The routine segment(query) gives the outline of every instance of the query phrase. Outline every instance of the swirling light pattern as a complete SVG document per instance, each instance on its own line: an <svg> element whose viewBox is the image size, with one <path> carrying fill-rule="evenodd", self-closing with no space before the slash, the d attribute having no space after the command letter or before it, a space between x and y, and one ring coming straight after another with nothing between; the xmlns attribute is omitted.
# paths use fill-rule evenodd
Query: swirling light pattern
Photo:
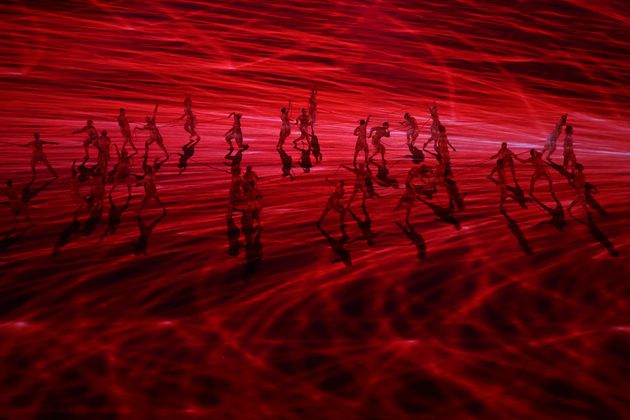
<svg viewBox="0 0 630 420"><path fill-rule="evenodd" d="M269 2L231 1L91 1L81 2L8 1L0 5L0 138L0 178L24 186L30 177L29 151L14 144L29 141L35 129L61 145L47 147L48 155L61 179L45 185L45 171L31 188L42 190L28 203L35 226L18 234L9 231L13 219L6 205L0 208L3 234L0 252L0 414L9 418L87 417L92 418L389 418L424 417L547 418L557 417L622 418L630 414L629 225L630 18L624 1L504 2L313 1ZM335 180L352 177L338 165L351 163L356 122L371 113L375 124L388 120L396 129L387 143L393 176L403 180L410 166L398 122L407 110L423 121L427 105L435 100L454 146L453 170L467 205L459 217L460 230L437 219L428 206L417 205L407 235L393 222L402 216L392 212L402 190L378 188L381 197L367 201L376 237L370 247L353 221L349 221L349 260L345 265L330 248L340 236L332 218L324 223L327 239L314 225ZM118 107L126 107L132 120L141 121L156 105L167 147L174 153L187 139L179 118L185 93L192 96L202 139L187 171L180 176L172 160L158 174L158 187L169 211L151 233L146 256L133 253L139 233L134 215L142 192L138 188L117 232L102 239L103 223L91 234L71 230L72 206L68 185L71 162L82 157L81 136L69 134L90 118L121 145L116 119ZM505 139L518 154L541 145L563 112L575 128L576 153L609 216L587 219L580 208L562 231L547 223L549 216L531 202L526 210L508 203L508 218L498 212L498 191L486 178L493 164L488 158ZM245 138L251 146L242 159L263 177L263 258L254 272L246 270L245 255L229 256L225 217L229 176L225 173L223 132L229 128L230 111L242 112ZM281 177L281 164L274 147L279 129L279 108L292 98L295 109L305 105L312 87L319 87L318 133L325 161L294 181ZM553 172L556 194L565 208L576 195L564 179ZM532 169L518 165L519 180L526 185ZM541 201L552 206L551 196L539 185ZM151 207L145 216L153 220L160 212Z"/></svg>

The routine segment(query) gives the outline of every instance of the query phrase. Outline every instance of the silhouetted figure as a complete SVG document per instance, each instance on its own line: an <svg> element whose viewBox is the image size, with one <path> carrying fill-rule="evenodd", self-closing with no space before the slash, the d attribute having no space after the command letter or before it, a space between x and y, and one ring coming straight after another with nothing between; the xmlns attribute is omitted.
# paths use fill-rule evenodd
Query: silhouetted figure
<svg viewBox="0 0 630 420"><path fill-rule="evenodd" d="M98 131L94 126L92 120L87 120L86 125L82 128L73 132L73 134L77 134L85 132L87 135L86 139L83 142L84 154L83 165L89 160L89 149L90 145L95 144L98 138Z"/></svg>
<svg viewBox="0 0 630 420"><path fill-rule="evenodd" d="M342 225L341 233L342 233L339 239L335 239L326 231L318 224L317 226L320 231L327 241L329 245L338 258L337 262L338 261L342 261L348 267L352 265L351 254L346 248L349 238L344 229Z"/></svg>
<svg viewBox="0 0 630 420"><path fill-rule="evenodd" d="M118 162L115 166L110 176L113 185L111 189L110 194L116 189L118 185L123 184L127 185L128 194L131 194L132 179L132 175L130 171L131 165L131 161L132 157L136 154L135 152L130 156L127 151L124 147L121 152L115 144L115 148L118 158Z"/></svg>
<svg viewBox="0 0 630 420"><path fill-rule="evenodd" d="M101 169L102 173L107 173L109 158L110 160L110 153L111 139L107 134L107 130L102 130L101 135L97 139L95 145L97 149L98 153L97 164Z"/></svg>
<svg viewBox="0 0 630 420"><path fill-rule="evenodd" d="M312 154L315 159L315 163L320 163L322 160L322 154L318 138L315 134L313 129L311 135L311 144Z"/></svg>
<svg viewBox="0 0 630 420"><path fill-rule="evenodd" d="M418 125L416 119L412 117L410 113L404 113L404 121L400 123L403 127L407 127L406 137L407 145L409 147L410 151L415 144L415 143L419 133Z"/></svg>
<svg viewBox="0 0 630 420"><path fill-rule="evenodd" d="M255 199L259 199L263 196L260 191L256 185L260 178L257 174L253 171L252 166L247 166L245 172L242 177L243 181L243 185L244 191L246 195L251 195Z"/></svg>
<svg viewBox="0 0 630 420"><path fill-rule="evenodd" d="M244 200L244 192L243 181L241 177L241 170L240 166L233 166L231 170L231 174L232 176L230 184L228 200L228 217L231 217L234 211L239 211L238 206L240 206Z"/></svg>
<svg viewBox="0 0 630 420"><path fill-rule="evenodd" d="M420 164L409 169L405 183L410 185L417 194L423 195L429 199L432 199L434 194L437 192L436 188L436 184L434 181L435 176L434 173L433 168L423 163Z"/></svg>
<svg viewBox="0 0 630 420"><path fill-rule="evenodd" d="M542 158L546 152L547 154L547 159L551 161L551 156L556 149L556 144L557 140L560 136L562 131L562 127L566 125L568 114L563 114L548 137L541 156Z"/></svg>
<svg viewBox="0 0 630 420"><path fill-rule="evenodd" d="M577 162L576 156L574 151L573 142L573 126L566 126L565 130L565 134L563 156L563 167L565 171L568 171L569 164L571 164L571 173L574 173Z"/></svg>
<svg viewBox="0 0 630 420"><path fill-rule="evenodd" d="M358 217L350 208L348 210L351 216L355 221L357 225L361 231L361 236L354 239L349 242L350 243L362 239L366 241L368 246L374 246L374 238L379 234L372 231L372 220L369 214L365 205L361 206L364 216L363 220Z"/></svg>
<svg viewBox="0 0 630 420"><path fill-rule="evenodd" d="M153 112L152 116L147 116L145 119L145 125L142 127L135 127L135 130L145 130L149 132L149 137L145 144L145 154L148 154L148 151L151 144L156 143L165 155L165 161L169 159L170 156L165 146L163 138L156 123L156 116L158 105L156 105Z"/></svg>
<svg viewBox="0 0 630 420"><path fill-rule="evenodd" d="M140 177L140 182L138 182L138 186L142 185L144 188L144 195L136 213L139 215L146 205L153 199L163 210L166 215L167 209L159 197L157 191L155 176L158 169L161 163L156 159L153 165L147 164L148 156L145 154L143 164L144 175Z"/></svg>
<svg viewBox="0 0 630 420"><path fill-rule="evenodd" d="M19 217L24 218L29 224L33 224L32 223L26 204L22 201L18 189L14 186L13 181L10 179L6 181L6 187L2 189L4 194L8 198L9 202L10 209L13 216L13 225L12 229L15 230L17 227Z"/></svg>
<svg viewBox="0 0 630 420"><path fill-rule="evenodd" d="M419 164L425 160L425 156L423 151L419 149L414 145L409 144L408 147L411 154L409 156L414 164Z"/></svg>
<svg viewBox="0 0 630 420"><path fill-rule="evenodd" d="M431 141L435 142L434 143L435 152L439 152L437 146L438 139L439 135L439 128L441 125L438 111L438 107L434 104L433 106L429 107L430 117L432 123L430 129L431 137L426 141L424 147Z"/></svg>
<svg viewBox="0 0 630 420"><path fill-rule="evenodd" d="M407 182L405 185L405 190L401 196L394 210L396 212L404 208L406 212L405 215L405 222L409 224L410 215L416 199L418 195L413 185Z"/></svg>
<svg viewBox="0 0 630 420"><path fill-rule="evenodd" d="M318 221L317 220L317 225L321 224L328 213L332 210L338 213L340 217L339 222L340 226L343 226L344 222L345 215L347 208L342 201L345 194L345 190L344 188L345 184L343 180L340 180L336 185L333 193L329 197L325 207Z"/></svg>
<svg viewBox="0 0 630 420"><path fill-rule="evenodd" d="M73 213L75 220L86 205L86 196L81 193L81 182L80 178L79 173L76 166L76 160L74 160L72 165L71 170L70 188L71 198L74 205L74 211Z"/></svg>
<svg viewBox="0 0 630 420"><path fill-rule="evenodd" d="M587 191L586 186L586 180L583 171L584 168L582 164L578 163L575 166L575 170L572 179L572 184L574 188L576 193L576 197L568 207L568 211L571 216L571 211L573 207L577 204L579 204L587 215L591 214L589 209L587 205L586 194Z"/></svg>
<svg viewBox="0 0 630 420"><path fill-rule="evenodd" d="M49 144L56 145L60 143L56 142L45 141L41 140L39 132L34 132L34 140L28 143L20 145L22 147L28 147L32 148L32 157L31 161L32 177L31 182L35 180L36 176L36 167L39 162L42 162L48 169L51 173L54 178L57 178L58 176L48 160L43 148L44 144Z"/></svg>
<svg viewBox="0 0 630 420"><path fill-rule="evenodd" d="M122 147L122 150L125 150L128 143L134 151L137 152L137 149L133 142L133 137L132 132L129 121L127 117L126 112L124 108L120 108L118 119L118 124L122 135L124 140Z"/></svg>
<svg viewBox="0 0 630 420"><path fill-rule="evenodd" d="M518 224L515 220L511 218L505 210L501 210L502 215L505 217L508 222L508 227L512 233L519 243L520 246L524 252L528 255L532 255L533 251Z"/></svg>
<svg viewBox="0 0 630 420"><path fill-rule="evenodd" d="M122 216L124 212L128 209L131 199L131 194L128 195L125 201L121 206L117 205L113 199L111 192L108 197L110 206L109 211L108 225L106 229L103 233L99 241L99 243L109 234L115 234L118 227L122 221Z"/></svg>
<svg viewBox="0 0 630 420"><path fill-rule="evenodd" d="M237 256L239 252L241 246L240 241L240 233L241 231L235 222L233 215L229 214L226 218L227 224L227 234L229 247L228 250L228 254L231 256Z"/></svg>
<svg viewBox="0 0 630 420"><path fill-rule="evenodd" d="M312 127L314 128L315 122L316 122L317 110L317 95L318 91L316 88L311 91L311 94L309 98L309 105L308 112Z"/></svg>
<svg viewBox="0 0 630 420"><path fill-rule="evenodd" d="M542 159L542 154L534 149L530 149L530 157L526 160L517 157L518 160L523 163L531 163L534 168L534 172L532 175L530 183L530 194L533 193L536 181L541 178L547 179L549 189L549 193L553 191L552 184L552 180L548 171L547 167L545 163Z"/></svg>
<svg viewBox="0 0 630 420"><path fill-rule="evenodd" d="M367 140L367 126L371 117L372 116L368 116L365 120L361 119L359 122L359 126L354 129L354 135L357 136L353 161L353 166L356 167L357 165L357 157L360 152L364 152L364 165L367 164L369 151Z"/></svg>
<svg viewBox="0 0 630 420"><path fill-rule="evenodd" d="M515 201L523 208L528 208L526 203L530 200L525 195L518 185L515 187L508 185L506 181L505 168L505 158L499 158L496 164L488 178L498 186L500 191L500 202L499 209L503 211L505 202L508 197ZM497 173L497 179L493 178L493 174Z"/></svg>
<svg viewBox="0 0 630 420"><path fill-rule="evenodd" d="M281 127L278 142L276 146L277 149L282 148L286 140L291 134L291 121L290 117L291 105L291 101L289 101L287 107L281 108L281 116L280 114L281 122Z"/></svg>
<svg viewBox="0 0 630 420"><path fill-rule="evenodd" d="M416 246L418 259L424 260L426 257L426 244L424 239L421 235L417 233L412 224L410 224L407 220L406 224L407 228L400 222L394 222L402 231L412 243Z"/></svg>
<svg viewBox="0 0 630 420"><path fill-rule="evenodd" d="M370 163L377 167L376 181L380 185L387 188L388 187L398 188L398 181L394 178L389 176L389 170L385 164L377 164L374 160L370 160Z"/></svg>
<svg viewBox="0 0 630 420"><path fill-rule="evenodd" d="M292 157L288 154L286 152L283 148L278 148L277 150L279 154L281 160L282 166L282 177L289 177L292 182L295 178L292 172Z"/></svg>
<svg viewBox="0 0 630 420"><path fill-rule="evenodd" d="M134 254L138 256L142 254L147 255L148 247L148 243L149 239L155 228L158 224L166 215L166 209L163 209L163 213L159 216L152 222L149 225L145 224L139 212L136 217L138 227L140 235L135 243L133 244L134 248Z"/></svg>
<svg viewBox="0 0 630 420"><path fill-rule="evenodd" d="M293 140L294 147L301 141L305 141L308 145L310 149L310 144L311 140L309 134L309 129L311 126L311 121L308 112L306 108L302 108L301 113L298 117L295 122L298 127L300 131L300 136Z"/></svg>
<svg viewBox="0 0 630 420"><path fill-rule="evenodd" d="M184 125L184 129L189 135L189 144L195 142L199 142L201 139L196 130L197 120L195 115L192 109L192 99L187 94L184 100L184 111L183 115L179 118L180 120L186 118Z"/></svg>
<svg viewBox="0 0 630 420"><path fill-rule="evenodd" d="M435 152L448 162L450 162L450 154L449 149L456 150L452 145L448 139L445 126L441 125L438 128L438 134L436 138L432 137L422 146L424 151L429 142L434 141L434 146Z"/></svg>
<svg viewBox="0 0 630 420"><path fill-rule="evenodd" d="M86 237L92 234L101 220L104 208L102 201L96 197L90 196L88 199L88 216L84 223L83 228L83 233Z"/></svg>
<svg viewBox="0 0 630 420"><path fill-rule="evenodd" d="M201 138L196 139L191 141L182 147L182 153L178 153L179 157L178 168L180 169L179 176L186 170L188 164L188 160L193 156L195 151L195 147L199 142Z"/></svg>
<svg viewBox="0 0 630 420"><path fill-rule="evenodd" d="M229 150L233 150L234 146L232 140L236 143L237 148L240 150L244 150L249 147L243 144L243 136L241 126L241 121L242 115L235 112L229 114L228 118L233 117L233 124L231 128L224 134L225 140L229 147Z"/></svg>
<svg viewBox="0 0 630 420"><path fill-rule="evenodd" d="M261 238L262 232L260 225L257 227L247 228L243 228L243 232L245 233L245 256L246 264L245 268L246 270L245 274L247 280L254 273L262 260L263 254L263 246Z"/></svg>
<svg viewBox="0 0 630 420"><path fill-rule="evenodd" d="M555 207L550 207L543 203L537 198L533 195L531 195L532 200L543 210L547 212L550 216L550 220L542 223L550 224L560 231L563 231L566 224L565 216L562 204L556 196L555 193L551 193L555 203Z"/></svg>
<svg viewBox="0 0 630 420"><path fill-rule="evenodd" d="M310 143L305 142L304 146L300 147L297 145L294 146L295 149L301 152L300 165L305 173L309 173L311 168L314 166L311 160L311 150Z"/></svg>
<svg viewBox="0 0 630 420"><path fill-rule="evenodd" d="M495 159L497 158L502 160L504 169L509 169L511 173L513 181L516 187L520 188L518 182L515 172L514 160L519 158L509 149L506 142L501 143L501 147L497 153L490 157L490 159ZM498 168L495 166L490 174L491 177L495 171ZM507 181L505 177L503 178Z"/></svg>
<svg viewBox="0 0 630 420"><path fill-rule="evenodd" d="M386 150L384 145L382 143L382 137L390 137L389 124L388 122L384 122L381 126L373 127L370 131L369 137L372 139L372 143L374 147L374 151L370 158L372 162L375 155L380 154L381 156L381 161L383 166L387 165L386 164L385 155Z"/></svg>
<svg viewBox="0 0 630 420"><path fill-rule="evenodd" d="M370 191L370 186L372 179L372 177L369 171L363 163L360 163L357 169L353 168L343 165L341 166L346 169L355 174L355 179L353 191L347 205L349 208L357 193L361 192L362 196L361 205L364 206L368 196L373 197L371 196L375 195L373 191Z"/></svg>

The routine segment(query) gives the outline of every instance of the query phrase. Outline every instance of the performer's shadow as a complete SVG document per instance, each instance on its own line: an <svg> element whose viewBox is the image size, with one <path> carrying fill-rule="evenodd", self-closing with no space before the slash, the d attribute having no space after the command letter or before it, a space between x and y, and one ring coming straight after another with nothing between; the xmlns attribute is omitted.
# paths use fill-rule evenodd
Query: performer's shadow
<svg viewBox="0 0 630 420"><path fill-rule="evenodd" d="M416 246L418 259L424 260L426 257L426 244L424 238L418 233L416 231L412 224L406 221L407 228L401 222L394 222L402 231L409 240Z"/></svg>
<svg viewBox="0 0 630 420"><path fill-rule="evenodd" d="M318 224L318 228L324 237L327 241L332 250L338 258L334 262L342 261L348 267L352 265L352 261L350 252L347 248L348 240L349 238L345 231L343 226L341 230L342 234L340 238L338 239L333 238L332 236L319 225Z"/></svg>
<svg viewBox="0 0 630 420"><path fill-rule="evenodd" d="M607 236L598 226L593 219L592 215L588 213L586 221L579 218L572 216L574 220L586 226L593 237L595 239L607 250L610 255L617 258L620 254L614 247L614 246Z"/></svg>
<svg viewBox="0 0 630 420"><path fill-rule="evenodd" d="M524 234L515 220L511 218L505 210L501 210L501 214L505 217L508 222L508 227L518 242L523 251L528 255L532 255L533 251L529 244L529 243Z"/></svg>

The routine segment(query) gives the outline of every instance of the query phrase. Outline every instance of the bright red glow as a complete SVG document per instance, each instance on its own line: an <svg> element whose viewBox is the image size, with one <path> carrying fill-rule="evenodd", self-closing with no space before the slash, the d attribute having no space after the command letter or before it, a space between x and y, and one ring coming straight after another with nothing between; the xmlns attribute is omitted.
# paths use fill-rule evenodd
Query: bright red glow
<svg viewBox="0 0 630 420"><path fill-rule="evenodd" d="M28 203L35 227L15 235L8 206L0 206L0 414L12 418L37 418L54 414L142 418L350 418L463 417L506 418L627 417L630 412L629 218L630 176L630 45L628 5L623 1L505 2L327 2L93 1L79 2L12 1L0 5L0 181L12 178L20 189L30 180L30 150L15 146L31 140L34 130L60 145L47 145L47 155L61 178L47 186L43 166L32 188L45 187ZM399 124L406 111L423 123L434 100L457 152L451 154L454 174L467 205L457 216L462 230L438 220L427 206L416 204L411 220L418 246L395 223L405 216L393 211L404 189L376 188L381 197L367 200L376 238L369 247L353 219L348 220L350 266L340 261L315 225L336 180L353 177L338 165L352 162L357 121L371 113L374 125L388 120L395 130L385 142L392 176L403 182L411 164ZM90 118L119 145L123 143L116 121L119 107L125 107L132 121L141 122L159 104L157 120L172 156L188 139L180 118L185 94L191 95L202 139L185 173L179 176L175 156L157 173L157 186L168 210L150 235L146 256L133 254L140 233L134 216L143 193L138 186L117 233L103 237L106 219L89 234L82 228L51 256L72 219L73 207L69 186L71 161L82 158L82 135L71 135ZM547 223L549 216L530 202L526 210L508 200L509 220L498 212L499 191L486 177L495 163L488 159L505 140L517 154L542 145L561 113L567 112L574 128L575 151L609 216L594 215L590 226L579 205L562 231ZM225 133L232 110L243 114L243 134L251 148L243 154L243 165L252 165L261 178L263 260L246 276L245 251L229 256L225 216L230 176L224 172ZM296 180L284 179L275 146L280 128L280 109L291 98L294 119L314 86L319 89L317 132L325 160L308 174L295 167ZM554 190L565 209L576 195L565 179L553 170ZM532 168L517 164L518 180L527 187ZM340 235L332 214L322 226L335 240ZM554 202L540 181L536 195L548 206ZM145 213L149 223L161 213L152 205ZM436 204L447 205L446 196L437 194ZM430 136L426 125L418 141ZM418 259L423 241L427 256ZM299 153L287 148L297 163Z"/></svg>

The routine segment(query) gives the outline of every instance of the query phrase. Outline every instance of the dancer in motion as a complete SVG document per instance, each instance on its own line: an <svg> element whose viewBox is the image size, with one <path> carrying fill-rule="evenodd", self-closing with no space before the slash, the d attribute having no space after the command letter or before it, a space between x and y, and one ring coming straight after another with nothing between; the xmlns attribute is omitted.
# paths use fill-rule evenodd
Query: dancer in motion
<svg viewBox="0 0 630 420"><path fill-rule="evenodd" d="M343 226L347 207L343 205L342 201L345 194L344 186L344 182L345 181L341 180L336 184L334 192L330 196L322 213L319 219L316 224L320 226L327 214L332 210L339 213L340 218L339 220L340 226Z"/></svg>
<svg viewBox="0 0 630 420"><path fill-rule="evenodd" d="M26 204L21 199L18 189L14 185L12 180L8 179L6 182L6 187L2 191L9 201L9 205L11 209L13 216L13 225L12 229L14 230L17 228L18 218L21 215L30 225L32 222L28 212Z"/></svg>
<svg viewBox="0 0 630 420"><path fill-rule="evenodd" d="M233 112L229 114L228 118L233 117L233 125L225 134L225 139L229 147L229 150L233 150L234 146L231 140L234 140L238 149L240 150L244 150L248 148L248 146L243 144L243 137L241 127L241 119L242 115L238 113Z"/></svg>
<svg viewBox="0 0 630 420"><path fill-rule="evenodd" d="M197 121L192 109L192 99L187 94L184 100L184 111L183 115L179 119L181 120L186 118L184 126L185 131L189 134L189 143L197 142L201 139L196 130L196 123Z"/></svg>
<svg viewBox="0 0 630 420"><path fill-rule="evenodd" d="M375 155L380 154L383 167L386 165L385 154L385 147L382 143L381 139L384 137L390 137L389 124L388 122L383 122L382 126L374 127L370 130L369 136L372 140L372 143L374 147L374 152L370 157L370 161L372 161Z"/></svg>
<svg viewBox="0 0 630 420"><path fill-rule="evenodd" d="M111 174L113 185L110 194L115 190L118 185L123 184L127 184L128 193L131 194L132 174L130 173L131 163L131 159L136 153L129 155L126 149L123 148L122 153L115 144L115 148L118 158L118 162L115 167Z"/></svg>
<svg viewBox="0 0 630 420"><path fill-rule="evenodd" d="M301 141L305 140L310 149L310 143L311 141L309 133L309 129L311 126L311 121L308 112L306 108L302 108L300 116L296 120L296 124L300 131L300 136L293 140L294 147Z"/></svg>
<svg viewBox="0 0 630 420"><path fill-rule="evenodd" d="M311 94L309 100L309 105L308 112L312 128L313 127L314 127L316 119L317 109L317 94L318 92L316 88L311 91Z"/></svg>
<svg viewBox="0 0 630 420"><path fill-rule="evenodd" d="M502 161L502 165L503 169L509 168L512 176L513 181L516 187L520 189L515 173L514 159L518 159L516 155L509 149L507 143L503 142L499 151L490 157L490 159L498 159ZM490 178L498 168L498 160L496 165L492 170L490 174Z"/></svg>
<svg viewBox="0 0 630 420"><path fill-rule="evenodd" d="M552 184L552 180L547 167L545 163L542 159L543 154L539 152L534 149L530 149L530 158L524 160L518 157L516 158L522 163L531 163L534 167L534 172L531 177L529 193L532 194L534 190L535 184L538 179L543 178L547 180L550 193L553 192Z"/></svg>
<svg viewBox="0 0 630 420"><path fill-rule="evenodd" d="M243 188L246 195L251 195L256 199L261 199L262 195L256 184L261 178L253 171L252 166L247 166L242 178L243 180Z"/></svg>
<svg viewBox="0 0 630 420"><path fill-rule="evenodd" d="M164 153L166 157L165 161L169 159L170 156L164 144L164 140L156 124L156 116L158 105L156 105L152 116L147 116L145 119L146 124L142 127L135 127L134 130L145 130L149 131L149 137L145 144L145 154L149 154L148 153L149 146L155 142L158 146Z"/></svg>
<svg viewBox="0 0 630 420"><path fill-rule="evenodd" d="M500 199L499 210L502 211L504 210L504 204L507 198L507 186L505 176L505 161L503 157L497 160L496 166L493 169L490 176L491 180L493 180L499 188L500 194ZM497 179L492 178L493 173L497 173Z"/></svg>
<svg viewBox="0 0 630 420"><path fill-rule="evenodd" d="M122 147L122 149L126 149L128 143L132 149L137 153L137 149L133 142L133 137L128 118L127 118L125 108L120 108L118 119L118 124L122 135L124 140Z"/></svg>
<svg viewBox="0 0 630 420"><path fill-rule="evenodd" d="M404 114L404 121L400 123L403 127L407 127L406 137L407 141L407 147L411 150L414 145L419 134L418 126L417 122L415 118L411 116L408 112Z"/></svg>
<svg viewBox="0 0 630 420"><path fill-rule="evenodd" d="M430 115L430 119L432 120L430 131L431 136L427 143L431 140L433 140L437 146L437 140L440 134L439 128L442 124L440 122L437 105L435 104L429 108Z"/></svg>
<svg viewBox="0 0 630 420"><path fill-rule="evenodd" d="M46 141L41 140L39 132L34 132L34 140L28 143L20 145L22 147L28 147L32 148L32 157L31 161L32 177L31 182L35 181L36 175L36 167L39 162L42 162L48 169L51 173L54 178L58 178L57 174L49 162L43 148L44 144L49 144L56 145L60 143L56 142Z"/></svg>
<svg viewBox="0 0 630 420"><path fill-rule="evenodd" d="M406 183L406 187L404 192L401 196L394 210L396 212L404 208L406 212L405 215L405 222L409 224L409 220L411 212L418 195L413 185L409 183Z"/></svg>
<svg viewBox="0 0 630 420"><path fill-rule="evenodd" d="M356 175L355 179L354 188L349 200L348 201L348 208L349 208L357 193L361 192L362 196L361 205L365 205L368 196L372 197L374 193L370 185L372 182L372 177L369 171L363 163L359 163L358 168L352 168L342 164L342 167L348 170Z"/></svg>
<svg viewBox="0 0 630 420"><path fill-rule="evenodd" d="M73 132L73 134L77 134L85 132L87 135L86 139L83 142L84 154L83 165L89 160L89 146L93 144L97 141L98 137L98 133L97 129L93 126L93 122L91 119L86 121L86 125L82 128Z"/></svg>
<svg viewBox="0 0 630 420"><path fill-rule="evenodd" d="M542 153L543 158L546 152L547 154L547 159L551 161L551 156L556 149L556 144L557 140L560 136L562 131L562 127L566 126L568 114L563 114L548 137Z"/></svg>
<svg viewBox="0 0 630 420"><path fill-rule="evenodd" d="M138 216L152 198L163 210L165 215L167 210L165 206L158 196L155 177L156 173L160 166L164 161L160 163L157 159L152 166L147 163L148 157L145 153L143 164L144 175L139 179L142 181L137 184L138 186L142 185L144 188L144 195L137 211Z"/></svg>
<svg viewBox="0 0 630 420"><path fill-rule="evenodd" d="M291 101L289 101L287 107L281 108L281 128L277 145L276 144L276 149L282 148L286 139L290 136L291 130L291 121L290 117L291 105Z"/></svg>
<svg viewBox="0 0 630 420"><path fill-rule="evenodd" d="M230 184L228 202L228 217L232 217L234 211L239 211L238 206L243 202L244 196L244 192L243 180L241 176L241 170L240 166L233 166L231 169L231 174L232 176Z"/></svg>
<svg viewBox="0 0 630 420"><path fill-rule="evenodd" d="M99 136L95 145L98 151L97 166L100 167L103 174L107 173L108 164L110 157L110 153L111 139L107 134L107 130L102 130L101 135Z"/></svg>
<svg viewBox="0 0 630 420"><path fill-rule="evenodd" d="M577 161L573 146L573 126L566 126L565 130L565 134L563 156L563 167L565 171L568 171L569 164L571 164L571 171L572 175L575 171L575 168Z"/></svg>
<svg viewBox="0 0 630 420"><path fill-rule="evenodd" d="M357 166L357 162L356 164L358 154L362 151L364 152L364 165L367 164L369 151L367 140L367 126L371 117L372 116L368 116L366 120L362 119L359 122L359 126L356 127L354 131L354 135L357 136L353 161L353 165L356 169Z"/></svg>
<svg viewBox="0 0 630 420"><path fill-rule="evenodd" d="M455 148L448 139L445 126L441 125L438 128L438 132L439 132L436 144L436 149L438 153L445 159L450 163L450 154L449 149L456 152Z"/></svg>
<svg viewBox="0 0 630 420"><path fill-rule="evenodd" d="M180 157L177 167L180 169L179 176L186 170L188 164L188 160L193 156L195 151L195 147L201 139L198 138L194 140L191 140L186 144L182 147L182 153L177 153Z"/></svg>
<svg viewBox="0 0 630 420"><path fill-rule="evenodd" d="M574 171L572 184L574 188L576 193L576 197L571 203L568 208L569 215L572 215L571 209L577 204L578 204L582 207L587 216L591 216L591 213L587 206L587 183L583 172L584 168L580 162L575 165L575 171Z"/></svg>

